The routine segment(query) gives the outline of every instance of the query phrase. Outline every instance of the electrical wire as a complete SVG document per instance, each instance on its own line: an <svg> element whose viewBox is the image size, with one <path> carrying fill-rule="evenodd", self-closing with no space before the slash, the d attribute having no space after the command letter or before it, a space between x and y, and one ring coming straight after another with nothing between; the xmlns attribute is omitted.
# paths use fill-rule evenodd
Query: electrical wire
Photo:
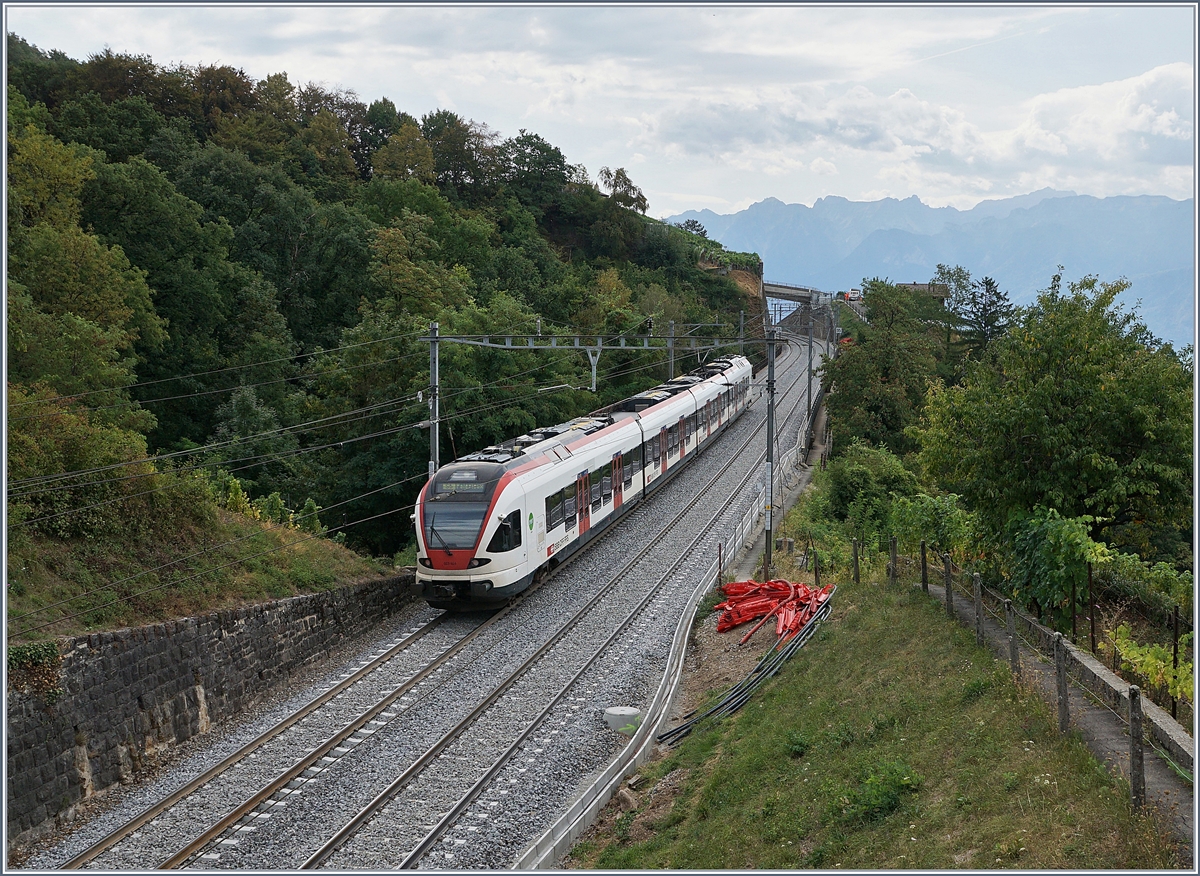
<svg viewBox="0 0 1200 876"><path fill-rule="evenodd" d="M312 380L329 375L378 366L423 356L425 353L411 353L381 360L288 377L279 378L252 384L239 384L235 386L217 389L199 391L194 393L150 399L137 399L100 406L75 408L72 410L91 413L152 403L184 400L232 392L241 389L253 389L283 383ZM10 418L10 422L17 422L44 417L49 414L35 413Z"/></svg>
<svg viewBox="0 0 1200 876"><path fill-rule="evenodd" d="M244 436L185 450L87 469L23 479L9 483L10 497L23 497L48 490L36 490L20 491L23 486L48 483L55 484L72 478L139 464L151 463L186 456L191 456L244 442L248 443L286 434L297 434L312 428L323 428L355 422L366 417L358 417L349 420L341 418L416 399L418 396L407 396L298 424L287 426L248 436ZM552 362L543 362L530 368L475 387L466 387L443 394L442 399L449 399L465 393L498 385L506 381L532 373L550 366ZM90 481L89 486L150 475L135 475L103 481ZM224 462L237 462L257 457L247 457L240 459L231 459Z"/></svg>
<svg viewBox="0 0 1200 876"><path fill-rule="evenodd" d="M305 357L323 355L394 340L420 338L424 331L420 331L412 333L391 336L328 349L317 350L306 353L300 353L290 356L205 371L134 383L127 386L108 389L101 389L59 397L59 400L72 400L106 392L143 387L171 381L178 381L284 362L288 362ZM14 408L37 403L37 399L9 405Z"/></svg>
<svg viewBox="0 0 1200 876"><path fill-rule="evenodd" d="M424 428L423 423L409 423L364 435L306 448L300 448L282 453L265 454L230 460L217 460L171 469L167 472L157 471L135 474L77 485L24 493L12 498L23 498L40 493L69 490L79 486L92 486L122 482L166 473L177 474L214 467L223 468L231 462L247 462L242 466L226 470L231 473L260 464L259 460L278 461L306 453L337 447L414 428ZM46 515L22 520L9 524L10 528L23 527L155 493L173 488L171 483L146 491L120 496ZM532 394L497 403L486 403L479 406L439 418L439 422L449 422L485 411L491 411L515 405L534 397Z"/></svg>

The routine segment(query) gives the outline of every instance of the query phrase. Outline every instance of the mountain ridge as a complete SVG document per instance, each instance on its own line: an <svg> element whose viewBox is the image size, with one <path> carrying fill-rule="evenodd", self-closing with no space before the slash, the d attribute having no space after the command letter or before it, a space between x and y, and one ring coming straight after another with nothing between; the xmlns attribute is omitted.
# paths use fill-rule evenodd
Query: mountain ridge
<svg viewBox="0 0 1200 876"><path fill-rule="evenodd" d="M689 211L667 218L668 223L696 218L714 239L733 249L756 252L763 258L767 279L836 291L859 286L863 280L877 276L899 282L929 281L939 263L963 265L976 277L992 276L1017 305L1031 303L1061 265L1068 280L1094 273L1106 281L1124 277L1134 284L1118 299L1129 307L1140 301L1140 311L1152 333L1179 345L1192 343L1195 294L1193 201L1154 195L1097 197L1046 188L1023 195L981 202L969 210L925 205L917 196L856 202L836 195L819 198L811 207L767 198L733 214L718 214L711 210Z"/></svg>

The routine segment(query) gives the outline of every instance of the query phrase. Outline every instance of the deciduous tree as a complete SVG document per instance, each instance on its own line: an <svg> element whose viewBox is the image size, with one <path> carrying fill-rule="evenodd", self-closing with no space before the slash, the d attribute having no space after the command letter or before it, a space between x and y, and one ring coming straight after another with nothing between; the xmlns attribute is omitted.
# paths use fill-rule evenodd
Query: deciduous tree
<svg viewBox="0 0 1200 876"><path fill-rule="evenodd" d="M1019 312L1009 332L993 342L990 359L970 364L964 381L957 387L933 386L919 435L922 463L939 482L962 495L997 538L1011 518L1042 506L1070 518L1092 516L1092 538L1116 534L1122 527L1189 527L1192 483L1192 377L1190 360L1154 339L1134 315L1114 304L1115 297L1130 285L1125 281L1103 282L1090 275L1062 290L1058 274L1033 306Z"/></svg>

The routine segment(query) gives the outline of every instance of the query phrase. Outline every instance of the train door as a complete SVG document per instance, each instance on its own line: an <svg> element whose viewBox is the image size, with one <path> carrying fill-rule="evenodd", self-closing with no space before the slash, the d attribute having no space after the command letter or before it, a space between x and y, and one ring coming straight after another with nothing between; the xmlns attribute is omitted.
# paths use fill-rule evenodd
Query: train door
<svg viewBox="0 0 1200 876"><path fill-rule="evenodd" d="M681 462L685 455L688 432L687 426L688 424L688 418L684 417L680 417L678 421L677 427L679 439L679 455Z"/></svg>
<svg viewBox="0 0 1200 876"><path fill-rule="evenodd" d="M619 452L613 455L612 462L612 484L614 507L614 512L618 511L622 506L623 502L623 490L624 478L622 454Z"/></svg>
<svg viewBox="0 0 1200 876"><path fill-rule="evenodd" d="M578 531L581 536L590 529L590 484L589 472L585 470L577 476L577 484Z"/></svg>
<svg viewBox="0 0 1200 876"><path fill-rule="evenodd" d="M660 457L662 473L666 473L668 466L668 452L669 442L668 427L663 427L660 431L659 440L661 452L661 457Z"/></svg>

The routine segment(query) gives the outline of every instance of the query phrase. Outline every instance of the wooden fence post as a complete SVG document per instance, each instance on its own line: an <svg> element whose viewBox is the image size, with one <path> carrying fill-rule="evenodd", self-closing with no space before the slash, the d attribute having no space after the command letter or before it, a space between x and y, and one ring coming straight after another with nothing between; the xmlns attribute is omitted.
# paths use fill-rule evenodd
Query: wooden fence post
<svg viewBox="0 0 1200 876"><path fill-rule="evenodd" d="M1058 728L1060 734L1066 734L1069 724L1069 693L1067 677L1067 653L1066 644L1062 633L1055 633L1054 654L1056 677L1058 716Z"/></svg>
<svg viewBox="0 0 1200 876"><path fill-rule="evenodd" d="M853 574L853 580L855 584L860 584L859 561L859 544L857 539L852 539L852 546Z"/></svg>
<svg viewBox="0 0 1200 876"><path fill-rule="evenodd" d="M929 593L928 580L927 557L926 546L926 542L923 538L920 544L921 566L921 578L922 588L925 593Z"/></svg>
<svg viewBox="0 0 1200 876"><path fill-rule="evenodd" d="M975 617L975 625L976 641L981 647L984 643L983 628L983 614L982 591L981 579L979 573L973 573L973 586Z"/></svg>
<svg viewBox="0 0 1200 876"><path fill-rule="evenodd" d="M945 592L946 613L950 618L954 617L951 562L949 553L943 553Z"/></svg>
<svg viewBox="0 0 1200 876"><path fill-rule="evenodd" d="M1173 678L1177 677L1178 671L1179 620L1179 610L1177 604L1173 606L1173 637L1172 656ZM1178 702L1176 697L1172 694L1171 699L1171 710L1172 718L1177 719L1177 712Z"/></svg>
<svg viewBox="0 0 1200 876"><path fill-rule="evenodd" d="M1096 653L1095 610L1095 605L1092 575L1092 566L1089 561L1087 565L1088 581L1088 589L1090 632L1090 641L1091 651L1093 655Z"/></svg>
<svg viewBox="0 0 1200 876"><path fill-rule="evenodd" d="M897 538L893 535L890 539L889 553L890 557L890 568L889 575L891 584L894 585L897 583L898 572L897 565Z"/></svg>
<svg viewBox="0 0 1200 876"><path fill-rule="evenodd" d="M1077 644L1077 629L1076 625L1077 611L1077 602L1076 587L1074 578L1072 576L1070 597L1071 607L1071 640L1072 644Z"/></svg>
<svg viewBox="0 0 1200 876"><path fill-rule="evenodd" d="M821 588L820 579L819 556L814 550L813 561L814 579L814 584L815 588Z"/></svg>
<svg viewBox="0 0 1200 876"><path fill-rule="evenodd" d="M1140 688L1133 684L1129 689L1130 773L1131 803L1135 809L1140 809L1145 800L1145 785L1142 728L1142 708L1140 700Z"/></svg>
<svg viewBox="0 0 1200 876"><path fill-rule="evenodd" d="M1015 612L1012 605L1011 599L1005 599L1006 621L1009 643L1009 651L1011 670L1015 678L1020 679L1021 673L1018 646L1015 627Z"/></svg>

